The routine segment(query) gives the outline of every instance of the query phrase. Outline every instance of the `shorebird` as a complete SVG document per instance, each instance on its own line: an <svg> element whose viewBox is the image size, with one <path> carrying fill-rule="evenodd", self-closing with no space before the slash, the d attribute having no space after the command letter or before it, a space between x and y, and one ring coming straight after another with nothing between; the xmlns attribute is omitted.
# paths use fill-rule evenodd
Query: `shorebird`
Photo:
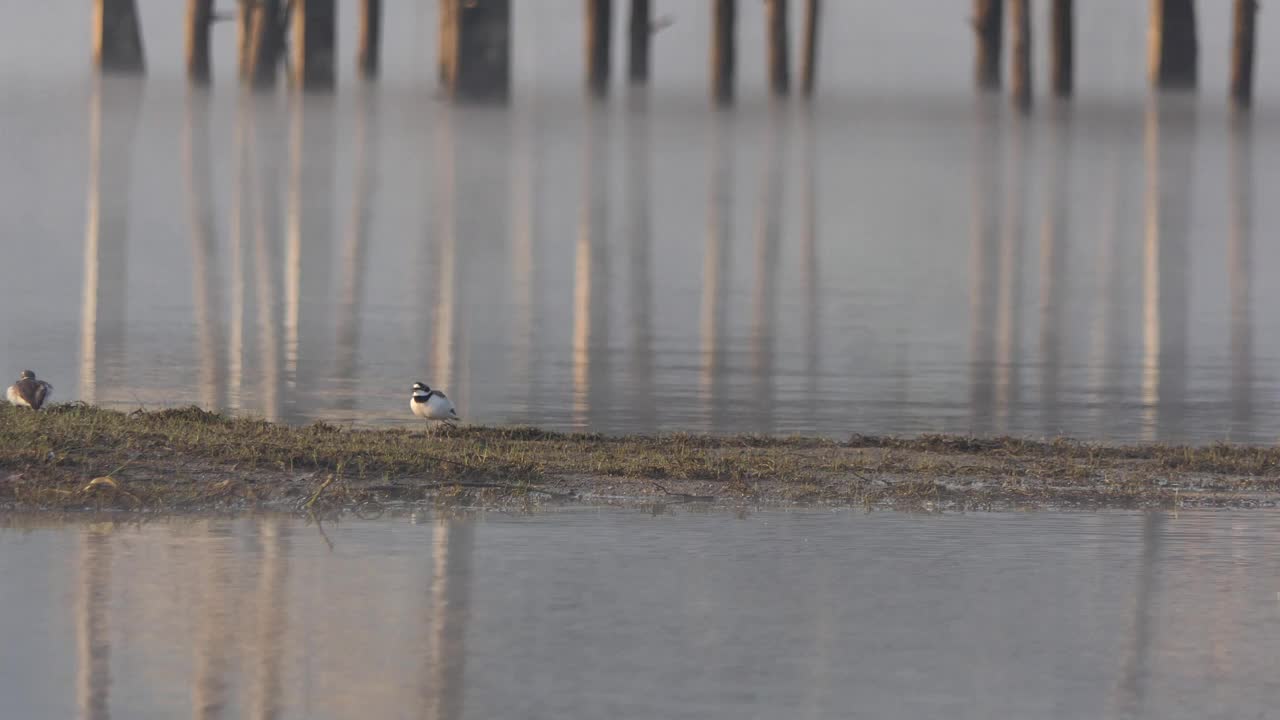
<svg viewBox="0 0 1280 720"><path fill-rule="evenodd" d="M459 419L454 405L440 390L433 390L423 383L414 382L410 404L411 410L415 416L431 421L443 422L451 425Z"/></svg>
<svg viewBox="0 0 1280 720"><path fill-rule="evenodd" d="M49 383L42 380L38 380L33 372L25 369L17 382L7 388L6 397L9 403L19 406L25 406L36 410L40 409L51 393L53 388Z"/></svg>

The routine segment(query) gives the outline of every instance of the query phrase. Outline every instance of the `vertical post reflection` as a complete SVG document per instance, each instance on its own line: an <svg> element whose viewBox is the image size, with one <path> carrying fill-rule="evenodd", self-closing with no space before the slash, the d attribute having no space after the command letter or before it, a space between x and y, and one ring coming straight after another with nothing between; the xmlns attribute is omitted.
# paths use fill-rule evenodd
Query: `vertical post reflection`
<svg viewBox="0 0 1280 720"><path fill-rule="evenodd" d="M245 356L246 296L249 289L246 280L247 257L246 243L251 231L249 220L253 203L249 195L249 126L251 122L252 100L250 93L242 92L238 99L233 138L231 175L232 189L230 206L229 241L229 288L231 298L227 353L228 381L228 407L238 411L243 409L243 389Z"/></svg>
<svg viewBox="0 0 1280 720"><path fill-rule="evenodd" d="M212 410L222 409L224 401L225 372L219 357L219 350L223 344L219 311L221 304L218 294L216 227L212 207L209 153L209 130L208 126L209 96L206 90L193 89L186 95L183 139L188 212L189 216L193 270L193 295L200 363L198 386L201 407Z"/></svg>
<svg viewBox="0 0 1280 720"><path fill-rule="evenodd" d="M1060 378L1064 345L1062 341L1062 320L1068 300L1065 288L1069 275L1065 246L1068 233L1071 143L1072 139L1071 109L1066 105L1060 104L1051 126L1049 164L1045 194L1046 208L1042 222L1040 260L1040 348L1042 424L1045 434L1054 435L1062 432L1060 413Z"/></svg>
<svg viewBox="0 0 1280 720"><path fill-rule="evenodd" d="M540 303L538 278L539 266L535 258L536 242L539 227L541 148L539 140L536 106L532 100L516 108L512 171L512 281L515 318L512 354L513 363L510 373L515 390L511 400L522 422L533 421L532 409L537 405L537 389L540 384L539 357L536 345L538 309Z"/></svg>
<svg viewBox="0 0 1280 720"><path fill-rule="evenodd" d="M109 706L110 670L110 646L108 634L108 609L111 591L111 569L112 559L110 530L91 524L81 531L79 553L80 558L76 613L77 659L76 687L78 714L86 720L108 720L110 716Z"/></svg>
<svg viewBox="0 0 1280 720"><path fill-rule="evenodd" d="M758 432L773 433L775 420L774 324L777 296L777 270L781 227L783 156L785 148L786 117L781 107L771 110L765 141L765 151L756 233L756 273L753 301L752 352L754 380L752 391L754 413Z"/></svg>
<svg viewBox="0 0 1280 720"><path fill-rule="evenodd" d="M1185 411L1188 289L1188 214L1193 157L1194 104L1187 98L1156 95L1148 100L1145 128L1146 180L1145 225L1143 259L1143 351L1142 400L1146 412L1145 439L1174 439L1181 435Z"/></svg>
<svg viewBox="0 0 1280 720"><path fill-rule="evenodd" d="M1091 370L1089 384L1096 403L1094 421L1103 432L1109 430L1108 424L1116 421L1118 408L1123 400L1126 386L1123 369L1131 341L1128 309L1138 305L1128 292L1128 279L1134 275L1136 256L1126 238L1123 218L1127 217L1129 189L1126 158L1118 158L1112 164L1112 168L1102 189L1104 203L1098 231L1094 277L1096 281L1089 366Z"/></svg>
<svg viewBox="0 0 1280 720"><path fill-rule="evenodd" d="M332 269L331 209L333 205L333 155L335 146L332 125L332 96L294 92L289 99L289 166L285 242L284 281L284 342L283 365L285 385L288 389L286 413L295 420L304 411L297 404L315 396L314 389L325 346L321 339L322 307L329 299ZM293 392L298 385L308 388L309 392Z"/></svg>
<svg viewBox="0 0 1280 720"><path fill-rule="evenodd" d="M218 541L229 538L223 523L208 521L203 524L205 539L200 545L199 562L201 577L199 596L199 630L195 651L192 691L193 717L199 720L210 720L225 716L228 700L228 676L231 666L228 638L230 629L228 623L228 591L232 589L226 553Z"/></svg>
<svg viewBox="0 0 1280 720"><path fill-rule="evenodd" d="M818 415L819 379L821 374L820 359L820 347L821 307L819 302L821 281L818 245L816 159L816 136L815 119L812 105L806 105L802 111L803 163L800 176L801 234L801 283L804 289L805 371L805 416L813 423Z"/></svg>
<svg viewBox="0 0 1280 720"><path fill-rule="evenodd" d="M990 432L994 413L994 319L996 314L1000 204L1002 189L1000 185L1000 146L999 99L990 95L978 95L976 110L976 130L971 187L973 202L970 247L970 372L970 431L981 434Z"/></svg>
<svg viewBox="0 0 1280 720"><path fill-rule="evenodd" d="M463 712L465 656L465 637L470 611L471 557L474 545L474 528L469 520L440 516L433 532L433 553L434 564L429 595L431 601L425 662L420 690L420 701L423 717L432 720L459 718Z"/></svg>
<svg viewBox="0 0 1280 720"><path fill-rule="evenodd" d="M1119 707L1118 717L1145 717L1145 703L1152 675L1153 641L1156 614L1157 566L1165 519L1164 513L1148 512L1143 515L1141 544L1142 549L1138 562L1137 584L1134 595L1134 613L1130 648L1126 653L1116 691L1116 703Z"/></svg>
<svg viewBox="0 0 1280 720"><path fill-rule="evenodd" d="M282 365L280 321L277 294L279 285L277 241L278 207L276 179L271 155L258 145L259 134L269 137L267 119L271 118L271 109L258 106L256 102L265 98L249 94L248 99L253 103L245 141L245 155L248 166L248 195L252 203L253 267L256 291L260 380L258 390L259 409L266 420L279 420L282 406L280 388Z"/></svg>
<svg viewBox="0 0 1280 720"><path fill-rule="evenodd" d="M359 343L360 315L363 296L370 217L370 199L374 193L378 152L376 141L379 132L369 130L376 121L377 101L372 86L364 85L361 90L357 105L354 133L352 203L347 225L342 260L343 280L336 326L337 347L335 375L347 385L338 400L339 406L348 411L354 409L359 394L356 390L357 360Z"/></svg>
<svg viewBox="0 0 1280 720"><path fill-rule="evenodd" d="M272 516L260 519L257 524L261 553L256 600L257 623L254 633L250 719L255 720L273 720L281 716L283 686L282 671L286 618L286 587L288 575L288 544L281 518Z"/></svg>
<svg viewBox="0 0 1280 720"><path fill-rule="evenodd" d="M608 412L609 344L609 277L610 267L607 236L608 182L607 108L594 103L587 103L584 135L581 200L575 266L573 313L574 317L572 349L574 425L581 430L595 425L594 420Z"/></svg>
<svg viewBox="0 0 1280 720"><path fill-rule="evenodd" d="M727 303L726 298L729 284L730 252L732 239L734 159L732 113L714 113L711 127L711 147L708 172L710 183L707 230L702 267L702 286L700 322L701 348L700 394L709 407L706 416L711 430L719 430L728 421L727 386L725 356Z"/></svg>
<svg viewBox="0 0 1280 720"><path fill-rule="evenodd" d="M630 276L629 280L632 334L631 347L631 373L632 407L638 429L648 432L656 428L656 394L653 373L651 298L651 278L652 210L650 180L650 129L651 119L647 104L647 92L642 89L632 89L632 101L628 119L626 146L628 175L626 198L629 212Z"/></svg>
<svg viewBox="0 0 1280 720"><path fill-rule="evenodd" d="M1235 427L1248 429L1251 425L1254 411L1252 400L1253 384L1251 266L1253 241L1253 205L1252 122L1250 113L1238 113L1233 120L1230 137L1230 182L1231 220L1227 255L1230 293L1230 335L1232 423Z"/></svg>
<svg viewBox="0 0 1280 720"><path fill-rule="evenodd" d="M1010 130L1010 151L1005 184L1005 219L1001 234L998 269L995 401L998 431L1007 432L1017 427L1021 398L1021 317L1023 286L1022 270L1025 238L1025 192L1030 175L1028 171L1030 136L1030 119L1020 114L1015 118Z"/></svg>
<svg viewBox="0 0 1280 720"><path fill-rule="evenodd" d="M455 357L462 344L463 323L459 317L460 311L458 277L460 270L458 251L458 204L456 114L458 110L448 106L440 111L437 126L437 188L439 229L437 234L439 246L437 272L433 338L429 344L431 363L429 384L445 388L464 409L465 394L459 387Z"/></svg>
<svg viewBox="0 0 1280 720"><path fill-rule="evenodd" d="M103 401L99 393L105 366L109 368L121 361L126 323L128 219L132 148L141 96L141 85L139 79L98 74L94 76L89 109L89 176L83 266L79 366L80 399L90 404Z"/></svg>

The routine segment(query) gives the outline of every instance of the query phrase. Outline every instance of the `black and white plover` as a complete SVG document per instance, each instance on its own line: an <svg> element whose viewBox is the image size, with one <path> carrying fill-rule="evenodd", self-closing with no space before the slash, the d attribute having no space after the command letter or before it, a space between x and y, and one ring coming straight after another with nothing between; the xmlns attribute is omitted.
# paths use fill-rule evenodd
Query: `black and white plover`
<svg viewBox="0 0 1280 720"><path fill-rule="evenodd" d="M442 391L430 389L426 384L419 382L414 382L410 404L411 410L415 416L431 421L442 422L450 425L459 420L455 407Z"/></svg>

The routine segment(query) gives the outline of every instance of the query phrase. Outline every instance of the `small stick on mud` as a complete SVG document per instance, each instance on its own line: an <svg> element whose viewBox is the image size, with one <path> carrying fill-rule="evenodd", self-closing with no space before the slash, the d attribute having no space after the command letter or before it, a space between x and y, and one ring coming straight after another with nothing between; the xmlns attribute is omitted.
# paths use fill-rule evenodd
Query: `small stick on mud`
<svg viewBox="0 0 1280 720"><path fill-rule="evenodd" d="M652 480L648 481L668 496L676 498L686 502L691 502L695 501L704 502L712 502L717 498L709 495L696 495L685 493L672 492L662 485Z"/></svg>

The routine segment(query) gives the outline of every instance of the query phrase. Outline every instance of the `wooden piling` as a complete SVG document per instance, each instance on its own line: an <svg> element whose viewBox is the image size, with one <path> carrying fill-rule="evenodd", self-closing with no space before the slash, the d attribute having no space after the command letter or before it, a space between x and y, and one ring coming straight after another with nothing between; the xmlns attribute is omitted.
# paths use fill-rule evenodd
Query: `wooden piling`
<svg viewBox="0 0 1280 720"><path fill-rule="evenodd" d="M117 73L141 73L145 71L145 57L138 13L135 0L94 0L92 24L93 30L93 61L95 66L102 71Z"/></svg>
<svg viewBox="0 0 1280 720"><path fill-rule="evenodd" d="M768 57L770 88L775 95L788 95L790 85L788 27L788 0L767 0Z"/></svg>
<svg viewBox="0 0 1280 720"><path fill-rule="evenodd" d="M628 75L630 83L634 85L647 84L649 77L650 58L651 18L650 0L632 0L629 24L629 52Z"/></svg>
<svg viewBox="0 0 1280 720"><path fill-rule="evenodd" d="M979 89L990 90L998 89L1001 84L1001 64L1004 12L1004 0L975 0L972 22L977 42L975 60L975 84Z"/></svg>
<svg viewBox="0 0 1280 720"><path fill-rule="evenodd" d="M510 94L511 36L511 0L441 0L440 7L439 69L441 82L446 95L456 100L504 102Z"/></svg>
<svg viewBox="0 0 1280 720"><path fill-rule="evenodd" d="M1149 58L1151 83L1155 88L1180 90L1193 89L1197 86L1198 49L1194 0L1151 0L1149 24Z"/></svg>
<svg viewBox="0 0 1280 720"><path fill-rule="evenodd" d="M188 0L187 17L187 69L188 79L193 83L206 86L211 80L209 41L213 7L213 0Z"/></svg>
<svg viewBox="0 0 1280 720"><path fill-rule="evenodd" d="M711 59L712 93L713 101L720 105L728 105L733 101L735 78L735 52L736 0L713 0L713 33Z"/></svg>
<svg viewBox="0 0 1280 720"><path fill-rule="evenodd" d="M246 78L254 88L273 88L276 82L277 70L283 51L282 0L257 0L249 9L249 20L248 43L246 49Z"/></svg>
<svg viewBox="0 0 1280 720"><path fill-rule="evenodd" d="M381 0L361 0L359 15L357 59L357 69L360 76L367 79L375 77L378 73L379 67L381 32Z"/></svg>
<svg viewBox="0 0 1280 720"><path fill-rule="evenodd" d="M1029 0L1009 0L1009 8L1010 30L1012 42L1011 69L1011 95L1014 106L1024 112L1029 111L1032 103L1032 72L1031 47L1032 43Z"/></svg>
<svg viewBox="0 0 1280 720"><path fill-rule="evenodd" d="M336 81L335 62L336 13L335 0L291 0L292 5L293 41L293 55L292 71L294 85L304 90L333 90Z"/></svg>
<svg viewBox="0 0 1280 720"><path fill-rule="evenodd" d="M1074 80L1074 0L1053 0L1052 5L1051 30L1052 86L1054 94L1059 97L1068 97L1073 93Z"/></svg>
<svg viewBox="0 0 1280 720"><path fill-rule="evenodd" d="M248 82L251 76L252 21L254 5L252 0L238 0L236 12L237 28L237 58L238 76L242 82Z"/></svg>
<svg viewBox="0 0 1280 720"><path fill-rule="evenodd" d="M1232 64L1230 84L1230 94L1233 102L1239 108L1246 108L1252 103L1253 69L1255 45L1255 18L1258 7L1256 0L1236 0L1234 10Z"/></svg>
<svg viewBox="0 0 1280 720"><path fill-rule="evenodd" d="M586 0L586 54L588 91L597 98L607 95L610 72L612 0Z"/></svg>
<svg viewBox="0 0 1280 720"><path fill-rule="evenodd" d="M820 0L806 0L806 9L803 42L803 49L801 91L803 96L807 98L812 96L816 80L816 69L820 7Z"/></svg>

